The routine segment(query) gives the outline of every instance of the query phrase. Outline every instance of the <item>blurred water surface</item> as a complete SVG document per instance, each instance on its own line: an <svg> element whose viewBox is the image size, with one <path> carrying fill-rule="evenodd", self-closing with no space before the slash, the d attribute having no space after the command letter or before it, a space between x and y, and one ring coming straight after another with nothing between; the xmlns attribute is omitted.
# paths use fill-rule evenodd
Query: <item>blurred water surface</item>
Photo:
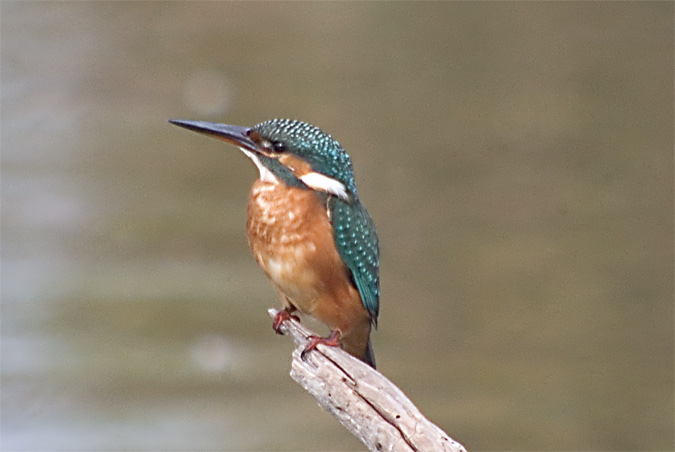
<svg viewBox="0 0 675 452"><path fill-rule="evenodd" d="M291 117L314 123L335 136L352 155L361 196L377 223L382 249L382 304L380 328L373 336L380 369L403 389L431 419L472 450L673 450L673 4L669 2L453 2L449 3L5 2L1 4L2 160L2 372L1 437L3 450L363 450L351 437L287 377L291 341L273 335L266 309L279 301L249 252L244 231L246 197L257 171L236 149L168 125L167 118L201 119L249 125L274 117Z"/></svg>

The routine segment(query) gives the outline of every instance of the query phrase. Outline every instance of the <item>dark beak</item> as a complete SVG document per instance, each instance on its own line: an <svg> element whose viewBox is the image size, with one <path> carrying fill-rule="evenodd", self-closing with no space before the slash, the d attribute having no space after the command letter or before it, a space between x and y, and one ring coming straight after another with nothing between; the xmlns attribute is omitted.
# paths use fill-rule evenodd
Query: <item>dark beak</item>
<svg viewBox="0 0 675 452"><path fill-rule="evenodd" d="M249 138L248 133L250 129L246 127L224 124L202 121L195 121L171 119L168 122L187 129L217 138L228 143L241 147L254 152L259 152L260 148L256 143Z"/></svg>

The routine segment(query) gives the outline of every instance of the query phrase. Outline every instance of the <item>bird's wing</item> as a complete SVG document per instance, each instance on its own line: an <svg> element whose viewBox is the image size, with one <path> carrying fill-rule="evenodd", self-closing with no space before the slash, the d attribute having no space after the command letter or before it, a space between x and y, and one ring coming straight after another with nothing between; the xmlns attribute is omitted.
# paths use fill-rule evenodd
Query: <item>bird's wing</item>
<svg viewBox="0 0 675 452"><path fill-rule="evenodd" d="M380 296L379 283L379 245L373 221L363 205L358 200L352 203L348 203L336 197L330 196L329 206L335 239L338 250L343 260L351 272L355 283L359 291L364 307L369 311L372 321L376 326L379 310L379 300Z"/></svg>

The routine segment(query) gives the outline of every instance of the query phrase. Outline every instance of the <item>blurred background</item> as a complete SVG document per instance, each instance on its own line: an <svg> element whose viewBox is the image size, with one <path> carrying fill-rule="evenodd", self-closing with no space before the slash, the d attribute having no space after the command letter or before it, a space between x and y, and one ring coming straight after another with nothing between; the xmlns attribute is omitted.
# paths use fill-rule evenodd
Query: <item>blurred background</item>
<svg viewBox="0 0 675 452"><path fill-rule="evenodd" d="M234 147L166 124L167 118L202 119L250 126L278 116L314 123L335 137L352 156L360 195L377 223L381 244L382 308L374 343L380 370L401 387L428 417L471 450L673 450L673 2L497 2L368 3L183 2L1 2L2 287L1 436L3 451L204 450L349 451L364 448L288 377L291 339L275 336L266 309L280 303L247 247L244 225L248 191L258 172Z"/></svg>

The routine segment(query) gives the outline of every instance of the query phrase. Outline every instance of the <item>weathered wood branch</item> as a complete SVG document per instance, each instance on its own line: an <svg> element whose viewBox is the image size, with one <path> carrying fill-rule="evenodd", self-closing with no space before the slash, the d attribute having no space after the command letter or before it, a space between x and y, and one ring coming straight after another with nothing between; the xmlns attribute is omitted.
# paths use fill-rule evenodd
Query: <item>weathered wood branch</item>
<svg viewBox="0 0 675 452"><path fill-rule="evenodd" d="M380 373L369 366L338 348L321 345L302 359L301 355L309 336L315 334L295 320L285 321L282 328L285 334L290 334L296 343L290 375L317 400L319 404L331 414L372 451L421 452L466 452L464 447L427 419L423 415L401 390ZM270 308L269 313L273 318L277 311Z"/></svg>

